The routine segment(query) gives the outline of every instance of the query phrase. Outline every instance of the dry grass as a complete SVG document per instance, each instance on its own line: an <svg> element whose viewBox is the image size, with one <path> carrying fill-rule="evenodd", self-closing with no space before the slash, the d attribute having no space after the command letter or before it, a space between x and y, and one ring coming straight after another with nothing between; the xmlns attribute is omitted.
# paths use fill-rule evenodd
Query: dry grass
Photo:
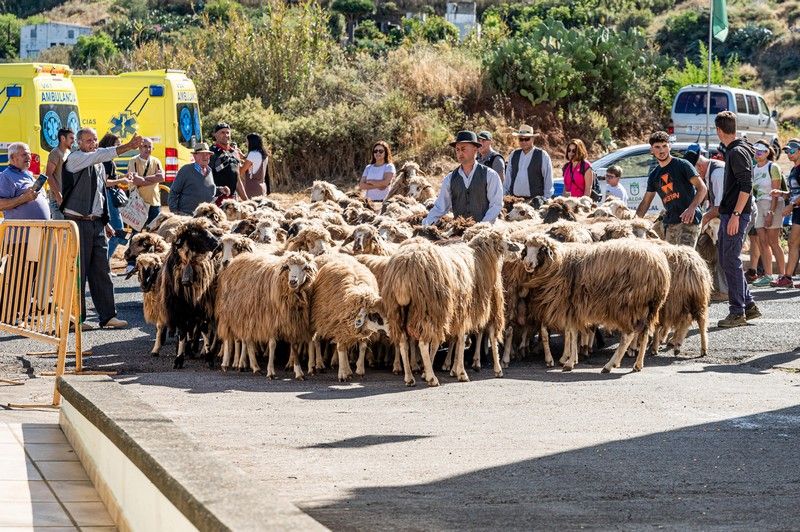
<svg viewBox="0 0 800 532"><path fill-rule="evenodd" d="M67 0L66 2L42 14L49 20L93 26L101 25L110 20L114 2L113 0Z"/></svg>

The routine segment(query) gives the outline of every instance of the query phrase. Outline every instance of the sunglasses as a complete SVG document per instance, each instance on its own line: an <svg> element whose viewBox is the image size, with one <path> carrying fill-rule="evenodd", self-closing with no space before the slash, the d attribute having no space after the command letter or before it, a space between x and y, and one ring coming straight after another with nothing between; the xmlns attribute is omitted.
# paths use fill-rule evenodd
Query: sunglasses
<svg viewBox="0 0 800 532"><path fill-rule="evenodd" d="M577 150L574 148L568 148L566 151L567 154L571 153L575 153Z"/></svg>
<svg viewBox="0 0 800 532"><path fill-rule="evenodd" d="M799 149L800 151L800 148L786 148L785 150L787 154L793 155L798 152Z"/></svg>
<svg viewBox="0 0 800 532"><path fill-rule="evenodd" d="M768 150L755 150L755 154L760 156L768 153Z"/></svg>
<svg viewBox="0 0 800 532"><path fill-rule="evenodd" d="M372 153L385 153L385 150L383 149L376 149L372 151L374 152Z"/></svg>
<svg viewBox="0 0 800 532"><path fill-rule="evenodd" d="M520 137L518 138L519 142L526 142L531 141L531 137Z"/></svg>

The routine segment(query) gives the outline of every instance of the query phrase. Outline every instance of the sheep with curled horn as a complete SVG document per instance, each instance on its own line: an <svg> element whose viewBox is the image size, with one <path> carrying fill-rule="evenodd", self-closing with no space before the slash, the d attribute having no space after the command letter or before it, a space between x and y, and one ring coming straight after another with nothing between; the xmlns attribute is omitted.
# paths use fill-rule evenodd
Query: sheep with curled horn
<svg viewBox="0 0 800 532"><path fill-rule="evenodd" d="M412 161L406 161L390 184L386 197L384 198L384 202L387 200L396 196L407 196L409 191L409 180L415 178L418 174L423 175L418 164Z"/></svg>

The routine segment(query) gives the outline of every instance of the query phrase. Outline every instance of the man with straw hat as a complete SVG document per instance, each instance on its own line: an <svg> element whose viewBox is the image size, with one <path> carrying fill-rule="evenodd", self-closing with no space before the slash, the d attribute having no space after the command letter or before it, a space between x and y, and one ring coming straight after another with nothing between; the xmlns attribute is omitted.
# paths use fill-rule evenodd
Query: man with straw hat
<svg viewBox="0 0 800 532"><path fill-rule="evenodd" d="M520 147L512 152L509 158L509 162L506 166L504 185L504 193L520 197L535 197L540 196L546 199L553 196L553 172L551 158L546 151L533 145L534 130L530 125L524 124L511 134L517 138Z"/></svg>
<svg viewBox="0 0 800 532"><path fill-rule="evenodd" d="M453 215L471 218L477 222L485 222L494 223L503 207L503 193L501 180L498 174L492 169L476 162L476 156L481 145L475 133L471 131L460 131L450 145L455 148L456 158L461 165L447 176L442 183L439 195L432 209L423 221L423 225L431 225L448 212L452 211Z"/></svg>
<svg viewBox="0 0 800 532"><path fill-rule="evenodd" d="M194 163L186 164L180 168L170 189L168 204L171 212L178 214L191 215L199 204L205 202L213 202L216 196L223 195L230 195L231 191L227 186L216 187L209 163L213 152L209 148L207 143L197 143L193 151Z"/></svg>

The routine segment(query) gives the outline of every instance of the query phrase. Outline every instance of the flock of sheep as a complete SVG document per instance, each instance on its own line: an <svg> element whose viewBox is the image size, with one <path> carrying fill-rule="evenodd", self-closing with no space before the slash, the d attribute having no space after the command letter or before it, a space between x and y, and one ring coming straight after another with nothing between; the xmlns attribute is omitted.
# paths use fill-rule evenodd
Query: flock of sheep
<svg viewBox="0 0 800 532"><path fill-rule="evenodd" d="M176 368L182 367L187 354L201 353L211 367L220 356L222 369L261 371L260 356L266 357L267 377L276 378L275 361L278 346L289 346L288 364L297 379L337 366L339 381L351 379L353 359L357 376L365 375L365 366L388 365L411 386L418 371L430 386L438 385L433 362L440 347L449 346L442 368L460 381L469 381L464 359L468 344L475 345L471 368L480 369L482 351L490 352L494 375L500 378L513 357L526 357L531 340L538 334L547 367L554 365L549 343L550 333L564 334L564 353L559 362L565 371L575 368L580 354L587 357L604 331L620 333L620 344L602 372L619 367L624 354L636 355L634 370L642 370L645 352L656 352L666 340L678 352L691 324L698 323L702 355L706 354L708 310L712 282L708 263L692 248L664 243L649 220L634 218L633 212L618 200L596 205L587 198L522 199L507 196L501 219L492 225L446 216L433 226L420 226L436 196L435 189L411 162L399 172L379 212L357 191L345 193L326 181L313 182L309 201L283 208L267 197L200 205L192 217L162 213L145 231L133 237L125 256L135 259L146 321L157 326L152 355L158 355L168 330L177 336Z"/></svg>

